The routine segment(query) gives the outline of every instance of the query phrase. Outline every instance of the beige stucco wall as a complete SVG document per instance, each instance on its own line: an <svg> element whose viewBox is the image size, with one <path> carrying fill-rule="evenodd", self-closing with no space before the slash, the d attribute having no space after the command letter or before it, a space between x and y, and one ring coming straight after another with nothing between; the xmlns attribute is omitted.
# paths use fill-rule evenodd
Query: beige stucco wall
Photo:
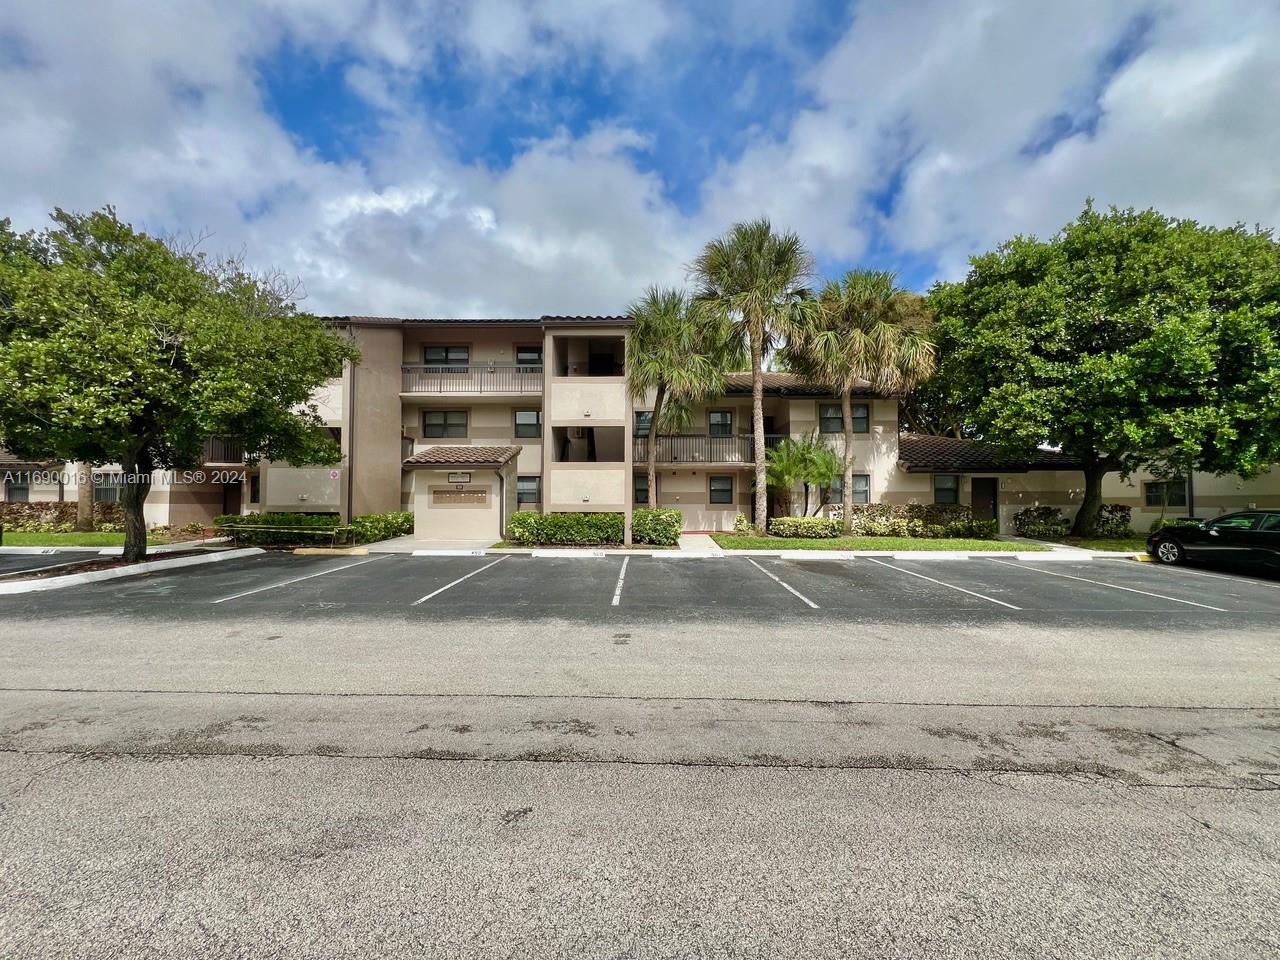
<svg viewBox="0 0 1280 960"><path fill-rule="evenodd" d="M553 466L544 476L544 502L546 511L581 511L622 510L631 497L628 482L631 473L624 464L566 464Z"/></svg>
<svg viewBox="0 0 1280 960"><path fill-rule="evenodd" d="M553 423L601 423L621 425L626 415L627 401L625 379L612 377L602 378L583 378L552 378L548 391L548 418Z"/></svg>
<svg viewBox="0 0 1280 960"><path fill-rule="evenodd" d="M750 472L741 470L667 469L659 468L657 472L657 506L667 509L678 509L683 517L683 529L705 531L732 531L737 513L750 511ZM710 475L730 475L734 477L734 503L730 505L711 504L709 496L709 479Z"/></svg>
<svg viewBox="0 0 1280 960"><path fill-rule="evenodd" d="M263 512L340 512L346 469L335 466L293 467L285 465L265 464L260 471L260 481ZM359 510L356 515L371 512L385 512L399 508L398 489L394 505L379 511ZM391 466L396 470L398 482L398 463Z"/></svg>
<svg viewBox="0 0 1280 960"><path fill-rule="evenodd" d="M469 468L456 468L452 470L415 470L414 485L414 537L421 540L500 539L502 532L503 500L498 471ZM465 491L485 491L485 505L461 504L443 504L433 501L432 491L455 491L459 485L448 483L449 472L470 472L471 481L463 485Z"/></svg>
<svg viewBox="0 0 1280 960"><path fill-rule="evenodd" d="M541 345L543 337L541 329L535 326L521 327L500 327L488 328L459 325L434 329L411 327L404 328L402 352L399 362L408 365L421 365L424 361L423 347L428 344L435 345L468 346L472 363L515 363L515 345Z"/></svg>
<svg viewBox="0 0 1280 960"><path fill-rule="evenodd" d="M401 328L355 327L353 334L362 355L360 364L345 377L344 407L353 413L343 432L344 451L353 470L350 480L352 516L400 509L402 406L400 396L400 370L403 346Z"/></svg>

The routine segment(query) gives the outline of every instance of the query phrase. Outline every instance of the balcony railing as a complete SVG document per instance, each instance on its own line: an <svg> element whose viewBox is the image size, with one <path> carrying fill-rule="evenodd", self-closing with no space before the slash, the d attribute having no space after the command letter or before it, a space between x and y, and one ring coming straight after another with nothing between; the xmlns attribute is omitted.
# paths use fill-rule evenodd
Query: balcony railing
<svg viewBox="0 0 1280 960"><path fill-rule="evenodd" d="M463 365L402 365L402 392L440 395L485 394L540 395L543 387L543 365L490 363Z"/></svg>
<svg viewBox="0 0 1280 960"><path fill-rule="evenodd" d="M754 463L754 442L751 434L719 436L680 434L654 437L638 437L633 439L633 463L640 464L647 462L650 442L657 442L657 462L667 464L685 463L708 464ZM765 438L766 448L771 449L784 439L785 435L767 434Z"/></svg>
<svg viewBox="0 0 1280 960"><path fill-rule="evenodd" d="M244 450L242 438L233 436L212 436L205 440L203 452L203 464L240 464L244 462Z"/></svg>

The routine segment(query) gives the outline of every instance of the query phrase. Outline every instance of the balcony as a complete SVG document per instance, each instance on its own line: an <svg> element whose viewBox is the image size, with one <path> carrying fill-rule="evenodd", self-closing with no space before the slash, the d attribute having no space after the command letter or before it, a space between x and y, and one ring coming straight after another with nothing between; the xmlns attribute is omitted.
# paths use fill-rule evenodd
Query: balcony
<svg viewBox="0 0 1280 960"><path fill-rule="evenodd" d="M633 464L640 465L647 462L650 441L657 440L657 462L663 464L752 464L754 460L754 442L751 434L720 436L682 434L653 437L638 437L633 439ZM785 435L767 434L765 438L766 448L772 449L785 439Z"/></svg>
<svg viewBox="0 0 1280 960"><path fill-rule="evenodd" d="M485 363L479 364L436 365L402 365L402 392L406 394L441 395L541 395L543 386L543 365Z"/></svg>
<svg viewBox="0 0 1280 960"><path fill-rule="evenodd" d="M244 451L242 438L233 436L211 436L205 440L203 449L202 460L202 465L239 465L244 463Z"/></svg>

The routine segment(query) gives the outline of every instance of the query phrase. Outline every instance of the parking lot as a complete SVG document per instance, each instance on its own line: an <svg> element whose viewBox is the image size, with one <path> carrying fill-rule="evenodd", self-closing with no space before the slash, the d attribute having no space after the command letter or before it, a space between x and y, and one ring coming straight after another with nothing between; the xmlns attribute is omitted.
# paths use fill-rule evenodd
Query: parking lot
<svg viewBox="0 0 1280 960"><path fill-rule="evenodd" d="M1121 559L1073 562L989 558L949 559L728 557L704 559L644 556L533 557L529 555L310 557L271 553L211 565L39 594L0 598L0 615L23 616L92 613L222 620L235 615L311 618L345 614L414 620L537 619L700 621L744 618L759 622L820 620L939 621L1027 620L1040 621L1270 621L1280 615L1280 582L1199 569L1162 567ZM12 559L51 562L49 555Z"/></svg>

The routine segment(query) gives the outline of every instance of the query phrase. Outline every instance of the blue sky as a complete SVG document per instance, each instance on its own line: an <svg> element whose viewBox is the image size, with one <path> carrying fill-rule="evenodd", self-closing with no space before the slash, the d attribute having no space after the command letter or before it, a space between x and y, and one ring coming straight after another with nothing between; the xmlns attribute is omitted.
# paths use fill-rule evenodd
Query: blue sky
<svg viewBox="0 0 1280 960"><path fill-rule="evenodd" d="M54 205L85 209L113 202L124 217L157 232L207 231L208 244L299 275L316 311L417 315L490 315L619 311L649 283L678 283L700 245L738 219L764 215L805 238L826 277L857 265L893 269L914 289L964 274L967 258L1017 233L1052 234L1092 196L1101 204L1149 206L1214 223L1280 223L1280 6L1245 0L1080 0L1058 5L1012 0L750 0L680 3L657 0L263 0L257 3L56 0L0 8L0 113L6 117L6 150L0 153L0 215L37 227Z"/></svg>

